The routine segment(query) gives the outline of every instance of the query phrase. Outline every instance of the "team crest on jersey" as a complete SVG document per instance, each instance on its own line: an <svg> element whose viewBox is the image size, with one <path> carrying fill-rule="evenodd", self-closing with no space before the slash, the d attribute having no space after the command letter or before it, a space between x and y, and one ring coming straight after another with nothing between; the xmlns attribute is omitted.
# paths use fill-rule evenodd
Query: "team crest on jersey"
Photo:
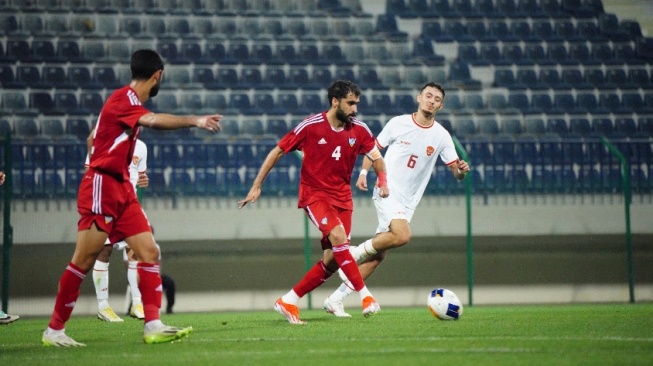
<svg viewBox="0 0 653 366"><path fill-rule="evenodd" d="M353 147L356 142L356 138L352 137L351 136L348 140L350 147Z"/></svg>
<svg viewBox="0 0 653 366"><path fill-rule="evenodd" d="M138 165L139 160L140 160L138 156L134 155L132 159L132 164L134 165Z"/></svg>
<svg viewBox="0 0 653 366"><path fill-rule="evenodd" d="M435 151L434 147L432 146L427 146L426 151L427 156L431 156Z"/></svg>

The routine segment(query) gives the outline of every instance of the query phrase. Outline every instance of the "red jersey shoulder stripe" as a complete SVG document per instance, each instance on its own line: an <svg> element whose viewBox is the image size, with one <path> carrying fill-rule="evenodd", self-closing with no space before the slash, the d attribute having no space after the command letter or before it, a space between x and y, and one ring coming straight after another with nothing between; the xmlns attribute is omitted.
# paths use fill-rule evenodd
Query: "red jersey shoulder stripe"
<svg viewBox="0 0 653 366"><path fill-rule="evenodd" d="M128 90L127 93L128 98L129 98L131 106L132 105L141 105L141 103L136 93L132 90Z"/></svg>
<svg viewBox="0 0 653 366"><path fill-rule="evenodd" d="M324 114L320 113L312 116L310 116L305 119L294 128L293 133L298 134L302 129L311 124L323 122L324 120L323 115Z"/></svg>

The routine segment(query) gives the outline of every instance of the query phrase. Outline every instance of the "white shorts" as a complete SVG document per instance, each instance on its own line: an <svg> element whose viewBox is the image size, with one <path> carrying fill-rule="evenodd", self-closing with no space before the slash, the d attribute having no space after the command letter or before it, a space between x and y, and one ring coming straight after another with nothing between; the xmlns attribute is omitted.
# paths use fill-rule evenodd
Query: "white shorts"
<svg viewBox="0 0 653 366"><path fill-rule="evenodd" d="M374 188L373 198L376 209L378 222L378 226L375 233L388 232L389 230L389 226L392 220L397 219L403 219L410 223L415 211L415 210L404 205L397 197L392 195L392 192L387 198L381 198L378 194L378 187Z"/></svg>

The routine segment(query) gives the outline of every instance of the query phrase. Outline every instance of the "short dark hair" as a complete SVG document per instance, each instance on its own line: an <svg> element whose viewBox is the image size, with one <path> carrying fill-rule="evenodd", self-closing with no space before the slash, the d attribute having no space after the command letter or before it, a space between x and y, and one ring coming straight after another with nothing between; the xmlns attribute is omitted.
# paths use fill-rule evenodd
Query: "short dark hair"
<svg viewBox="0 0 653 366"><path fill-rule="evenodd" d="M445 91L443 87L439 84L432 82L430 82L426 84L420 89L420 94L428 87L432 87L439 90L442 94L443 100L445 96Z"/></svg>
<svg viewBox="0 0 653 366"><path fill-rule="evenodd" d="M143 49L135 51L132 55L130 67L131 68L132 80L147 80L156 72L164 69L163 61L160 55L156 51L149 49Z"/></svg>
<svg viewBox="0 0 653 366"><path fill-rule="evenodd" d="M357 98L362 94L360 87L350 81L346 80L338 80L331 84L331 85L328 89L328 94L327 94L329 106L331 106L331 102L333 98L337 98L339 100L346 98L349 93L354 94Z"/></svg>

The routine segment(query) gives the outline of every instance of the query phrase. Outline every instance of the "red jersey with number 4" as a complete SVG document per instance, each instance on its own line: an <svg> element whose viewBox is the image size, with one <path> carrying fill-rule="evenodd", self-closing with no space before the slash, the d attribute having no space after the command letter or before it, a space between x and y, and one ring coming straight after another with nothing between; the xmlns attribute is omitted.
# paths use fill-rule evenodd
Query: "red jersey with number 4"
<svg viewBox="0 0 653 366"><path fill-rule="evenodd" d="M353 210L351 186L351 177L358 155L370 153L376 148L373 135L367 126L362 122L354 118L350 127L346 129L336 130L330 125L324 112L307 118L282 138L278 145L286 154L298 149L304 153L300 175L299 198L298 207L305 207L309 204L319 199L326 199L334 206Z"/></svg>
<svg viewBox="0 0 653 366"><path fill-rule="evenodd" d="M139 130L137 123L141 116L151 112L143 107L135 91L129 85L115 91L107 100L102 109L98 119L94 133L93 150L90 160L89 166L103 173L111 175L119 179L130 180L129 170Z"/></svg>

